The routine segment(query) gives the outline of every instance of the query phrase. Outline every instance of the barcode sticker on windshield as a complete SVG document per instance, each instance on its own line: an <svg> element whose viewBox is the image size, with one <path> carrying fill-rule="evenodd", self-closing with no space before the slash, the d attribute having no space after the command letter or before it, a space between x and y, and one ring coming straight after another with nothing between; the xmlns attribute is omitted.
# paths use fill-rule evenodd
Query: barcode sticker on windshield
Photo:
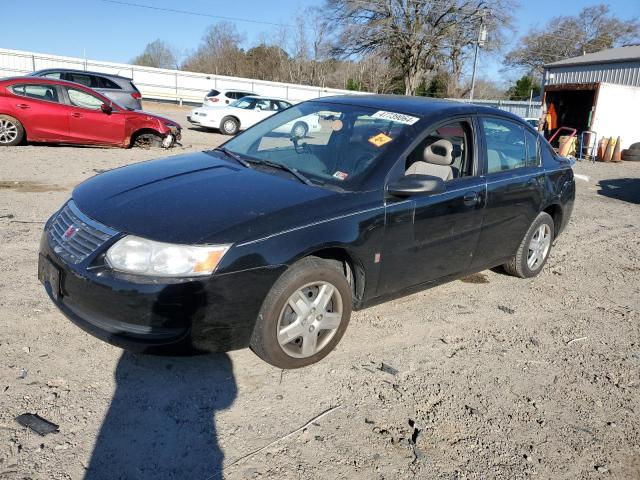
<svg viewBox="0 0 640 480"><path fill-rule="evenodd" d="M370 117L377 118L403 124L412 125L419 121L418 117L393 112L385 111L378 111Z"/></svg>

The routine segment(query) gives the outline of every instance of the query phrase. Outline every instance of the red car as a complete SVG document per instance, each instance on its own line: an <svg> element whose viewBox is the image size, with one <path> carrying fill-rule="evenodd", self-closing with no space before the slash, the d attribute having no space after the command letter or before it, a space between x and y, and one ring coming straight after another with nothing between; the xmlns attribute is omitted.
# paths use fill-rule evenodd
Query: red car
<svg viewBox="0 0 640 480"><path fill-rule="evenodd" d="M85 86L71 82L31 77L0 78L0 146L16 145L25 139L31 142L45 142L71 144L104 145L126 148L136 145L169 147L180 138L181 127L178 123L163 117L143 112L126 110L104 96Z"/></svg>

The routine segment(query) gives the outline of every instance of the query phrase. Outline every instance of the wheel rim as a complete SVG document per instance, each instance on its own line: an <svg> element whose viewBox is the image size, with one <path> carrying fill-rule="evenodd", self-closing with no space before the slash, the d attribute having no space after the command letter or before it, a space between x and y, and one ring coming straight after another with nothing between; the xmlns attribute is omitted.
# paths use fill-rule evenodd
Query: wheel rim
<svg viewBox="0 0 640 480"><path fill-rule="evenodd" d="M531 238L528 250L527 263L529 270L538 270L546 258L550 249L551 243L551 230L548 224L542 224L537 228L535 233Z"/></svg>
<svg viewBox="0 0 640 480"><path fill-rule="evenodd" d="M233 133L235 130L235 123L231 120L229 120L224 123L224 127L225 131L229 133Z"/></svg>
<svg viewBox="0 0 640 480"><path fill-rule="evenodd" d="M323 350L328 344L337 332L342 320L343 310L342 298L337 288L332 284L323 281L310 283L297 290L288 299L280 314L277 329L277 339L280 346L285 353L291 357L298 358L307 358Z"/></svg>
<svg viewBox="0 0 640 480"><path fill-rule="evenodd" d="M304 137L306 132L305 131L305 127L302 125L296 125L294 128L293 135L300 138Z"/></svg>
<svg viewBox="0 0 640 480"><path fill-rule="evenodd" d="M0 119L0 143L7 144L13 142L17 138L18 134L18 127L13 123L7 120Z"/></svg>

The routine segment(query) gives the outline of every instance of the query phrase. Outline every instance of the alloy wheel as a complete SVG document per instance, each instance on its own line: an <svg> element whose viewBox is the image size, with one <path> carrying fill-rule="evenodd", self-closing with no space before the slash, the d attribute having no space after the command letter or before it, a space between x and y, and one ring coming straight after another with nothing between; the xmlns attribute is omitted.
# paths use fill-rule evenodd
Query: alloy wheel
<svg viewBox="0 0 640 480"><path fill-rule="evenodd" d="M551 230L548 224L541 224L536 230L529 243L527 259L527 265L530 270L535 271L542 265L549 252L551 244Z"/></svg>
<svg viewBox="0 0 640 480"><path fill-rule="evenodd" d="M303 138L306 134L306 129L304 125L302 124L297 124L294 128L292 134L293 132L293 136L299 138Z"/></svg>
<svg viewBox="0 0 640 480"><path fill-rule="evenodd" d="M343 304L341 295L335 286L327 282L322 281L308 284L297 290L290 296L280 314L277 329L277 339L280 346L287 355L296 358L306 358L314 355L324 349L336 333L341 324L343 312Z"/></svg>
<svg viewBox="0 0 640 480"><path fill-rule="evenodd" d="M224 122L223 127L226 133L231 133L235 132L236 126L235 122L232 120L228 120Z"/></svg>
<svg viewBox="0 0 640 480"><path fill-rule="evenodd" d="M0 119L0 144L8 144L12 142L17 138L18 134L18 128L15 124L8 120Z"/></svg>

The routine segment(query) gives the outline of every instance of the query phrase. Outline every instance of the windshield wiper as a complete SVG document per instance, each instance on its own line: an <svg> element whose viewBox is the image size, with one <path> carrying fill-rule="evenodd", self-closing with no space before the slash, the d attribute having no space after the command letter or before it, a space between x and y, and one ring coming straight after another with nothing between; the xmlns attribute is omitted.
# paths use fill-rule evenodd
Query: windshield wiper
<svg viewBox="0 0 640 480"><path fill-rule="evenodd" d="M243 159L237 154L228 150L226 147L219 147L214 149L215 151L219 151L223 153L229 157L235 160L246 168L251 168L249 162Z"/></svg>
<svg viewBox="0 0 640 480"><path fill-rule="evenodd" d="M298 179L303 183L313 186L314 184L305 176L296 169L283 164L278 163L267 160L252 160L250 161L266 165L270 167L286 171L294 176Z"/></svg>

